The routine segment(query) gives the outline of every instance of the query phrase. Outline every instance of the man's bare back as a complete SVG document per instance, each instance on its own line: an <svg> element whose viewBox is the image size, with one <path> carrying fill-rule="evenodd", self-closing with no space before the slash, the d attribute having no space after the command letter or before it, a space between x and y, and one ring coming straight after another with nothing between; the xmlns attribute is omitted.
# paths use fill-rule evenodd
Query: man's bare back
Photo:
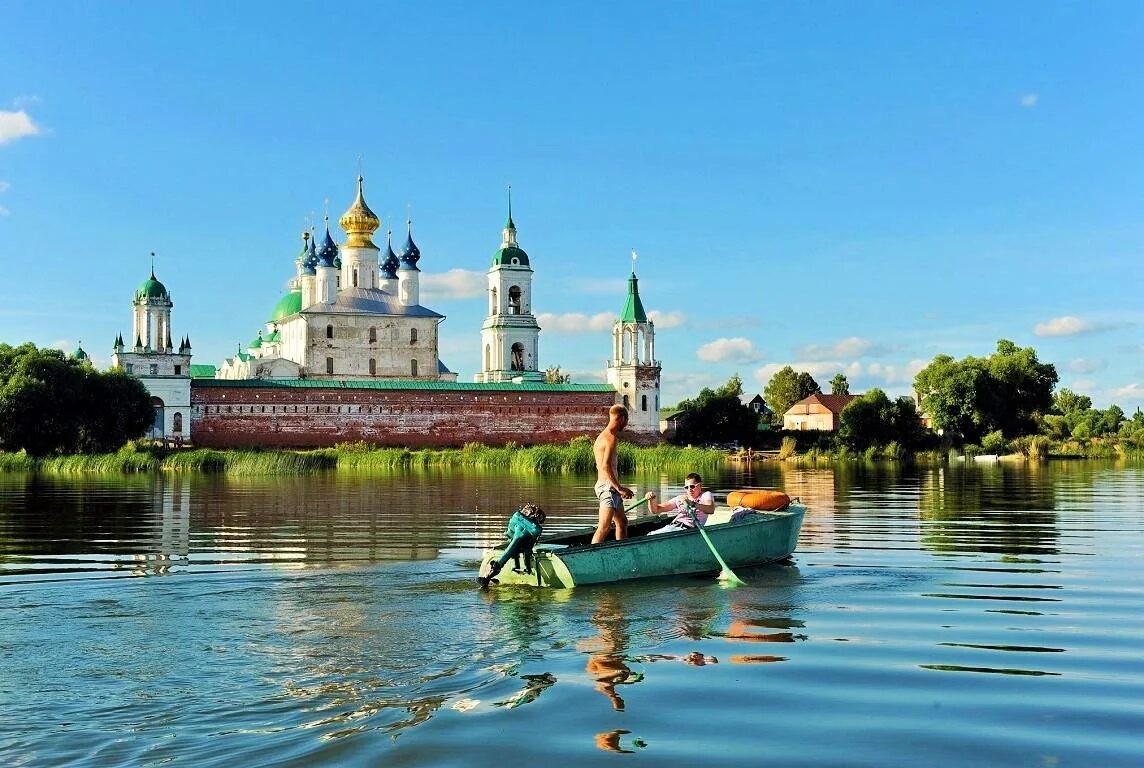
<svg viewBox="0 0 1144 768"><path fill-rule="evenodd" d="M617 477L617 451L618 435L626 426L628 418L626 407L615 405L609 409L609 422L594 441L593 450L597 471L597 482L594 489L599 501L599 517L597 529L593 537L592 543L601 543L607 536L611 528L615 526L617 540L626 538L627 519L622 507L622 499L630 499L634 495L632 490L622 485Z"/></svg>

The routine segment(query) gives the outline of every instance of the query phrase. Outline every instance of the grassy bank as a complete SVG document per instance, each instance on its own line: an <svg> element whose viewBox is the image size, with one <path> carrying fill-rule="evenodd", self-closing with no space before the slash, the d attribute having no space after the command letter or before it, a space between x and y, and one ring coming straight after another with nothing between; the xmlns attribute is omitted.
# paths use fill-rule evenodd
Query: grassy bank
<svg viewBox="0 0 1144 768"><path fill-rule="evenodd" d="M470 443L459 449L425 449L379 448L363 444L345 444L333 448L304 451L270 450L227 450L197 449L166 451L130 443L115 454L81 455L41 458L30 457L23 453L0 453L0 471L60 473L104 473L201 472L240 475L291 475L327 471L375 472L412 469L439 468L446 469L475 468L537 474L583 474L595 471L592 444L588 438L578 438L565 444L555 445L493 447ZM628 473L636 470L701 471L720 467L727 458L722 451L671 446L639 447L623 442L617 456L620 473Z"/></svg>

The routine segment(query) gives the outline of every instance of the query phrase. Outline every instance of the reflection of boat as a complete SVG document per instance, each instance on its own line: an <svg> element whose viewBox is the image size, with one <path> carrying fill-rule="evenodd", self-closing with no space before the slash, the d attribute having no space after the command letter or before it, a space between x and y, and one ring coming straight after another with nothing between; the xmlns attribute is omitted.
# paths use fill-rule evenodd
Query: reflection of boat
<svg viewBox="0 0 1144 768"><path fill-rule="evenodd" d="M627 539L590 545L594 527L540 537L531 556L523 555L509 561L495 578L500 583L553 587L569 587L641 578L718 572L720 567L702 537L693 529L647 536L648 532L671 521L673 513L638 518L629 523ZM717 508L704 528L715 548L731 568L761 565L784 559L794 551L806 508L800 504L790 504L785 510L774 512L755 512L730 522L730 508ZM483 562L500 555L500 551L490 550L484 553Z"/></svg>

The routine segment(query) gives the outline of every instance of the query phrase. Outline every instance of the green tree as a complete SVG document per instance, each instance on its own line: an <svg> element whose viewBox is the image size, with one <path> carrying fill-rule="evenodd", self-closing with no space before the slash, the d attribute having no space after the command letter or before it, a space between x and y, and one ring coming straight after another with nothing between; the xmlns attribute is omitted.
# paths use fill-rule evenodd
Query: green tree
<svg viewBox="0 0 1144 768"><path fill-rule="evenodd" d="M678 405L677 428L674 440L677 444L752 443L757 431L758 415L740 401L743 390L741 378L736 374L723 386L715 390L703 388L694 400L682 400Z"/></svg>
<svg viewBox="0 0 1144 768"><path fill-rule="evenodd" d="M571 374L564 374L561 369L561 365L556 365L547 368L545 372L545 383L562 384L571 382Z"/></svg>
<svg viewBox="0 0 1144 768"><path fill-rule="evenodd" d="M1058 414L1066 416L1075 412L1081 412L1089 410L1092 406L1092 401L1088 396L1077 394L1066 388L1062 388L1053 398L1053 408Z"/></svg>
<svg viewBox="0 0 1144 768"><path fill-rule="evenodd" d="M1032 348L1019 348L1009 340L998 340L996 353L986 358L968 357L958 361L946 355L938 356L916 376L914 385L921 398L923 409L930 415L934 427L975 444L987 433L999 430L1008 438L1035 433L1053 403L1052 392L1059 378L1053 364L1041 363Z"/></svg>
<svg viewBox="0 0 1144 768"><path fill-rule="evenodd" d="M829 382L832 395L846 395L850 394L848 380L844 373L838 372Z"/></svg>
<svg viewBox="0 0 1144 768"><path fill-rule="evenodd" d="M101 373L66 357L58 350L38 349L32 344L17 346L0 345L0 450L26 450L30 455L106 451L114 450L128 440L143 435L153 414L149 394L140 382L119 372Z"/></svg>
<svg viewBox="0 0 1144 768"><path fill-rule="evenodd" d="M884 446L894 442L906 448L912 448L919 444L923 432L918 414L912 399L904 396L891 401L881 389L873 388L850 402L840 415L839 439L850 448L861 451L874 446Z"/></svg>
<svg viewBox="0 0 1144 768"><path fill-rule="evenodd" d="M819 386L808 372L795 372L792 367L788 365L776 372L765 387L763 395L765 401L773 411L773 417L777 422L781 423L784 413L795 403L812 394L822 392Z"/></svg>

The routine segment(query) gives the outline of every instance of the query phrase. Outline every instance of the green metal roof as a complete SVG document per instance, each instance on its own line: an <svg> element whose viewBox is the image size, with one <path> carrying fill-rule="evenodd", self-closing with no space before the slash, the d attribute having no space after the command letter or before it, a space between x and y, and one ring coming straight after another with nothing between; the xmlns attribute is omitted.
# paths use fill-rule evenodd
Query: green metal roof
<svg viewBox="0 0 1144 768"><path fill-rule="evenodd" d="M620 316L620 321L626 323L636 322L639 323L644 323L648 322L647 316L638 293L638 282L634 271L628 279L628 294L624 309Z"/></svg>
<svg viewBox="0 0 1144 768"><path fill-rule="evenodd" d="M503 265L504 266L529 266L529 258L525 251L517 246L507 246L499 249L494 253L492 261L493 266ZM517 261L516 265L512 262L515 257Z"/></svg>
<svg viewBox="0 0 1144 768"><path fill-rule="evenodd" d="M301 312L302 306L302 298L300 290L292 290L284 295L275 306L268 321L275 324L284 318Z"/></svg>
<svg viewBox="0 0 1144 768"><path fill-rule="evenodd" d="M215 366L207 364L191 364L190 369L191 378L200 378L213 379L218 371Z"/></svg>
<svg viewBox="0 0 1144 768"><path fill-rule="evenodd" d="M510 382L485 383L405 380L396 379L388 380L270 379L228 380L218 379L198 379L193 386L284 389L297 388L411 390L514 392L615 392L608 384L552 384L541 382L523 382L518 384Z"/></svg>
<svg viewBox="0 0 1144 768"><path fill-rule="evenodd" d="M169 295L167 290L161 282L157 280L152 269L150 277L141 284L135 293L136 299L152 298L161 299L169 299Z"/></svg>

